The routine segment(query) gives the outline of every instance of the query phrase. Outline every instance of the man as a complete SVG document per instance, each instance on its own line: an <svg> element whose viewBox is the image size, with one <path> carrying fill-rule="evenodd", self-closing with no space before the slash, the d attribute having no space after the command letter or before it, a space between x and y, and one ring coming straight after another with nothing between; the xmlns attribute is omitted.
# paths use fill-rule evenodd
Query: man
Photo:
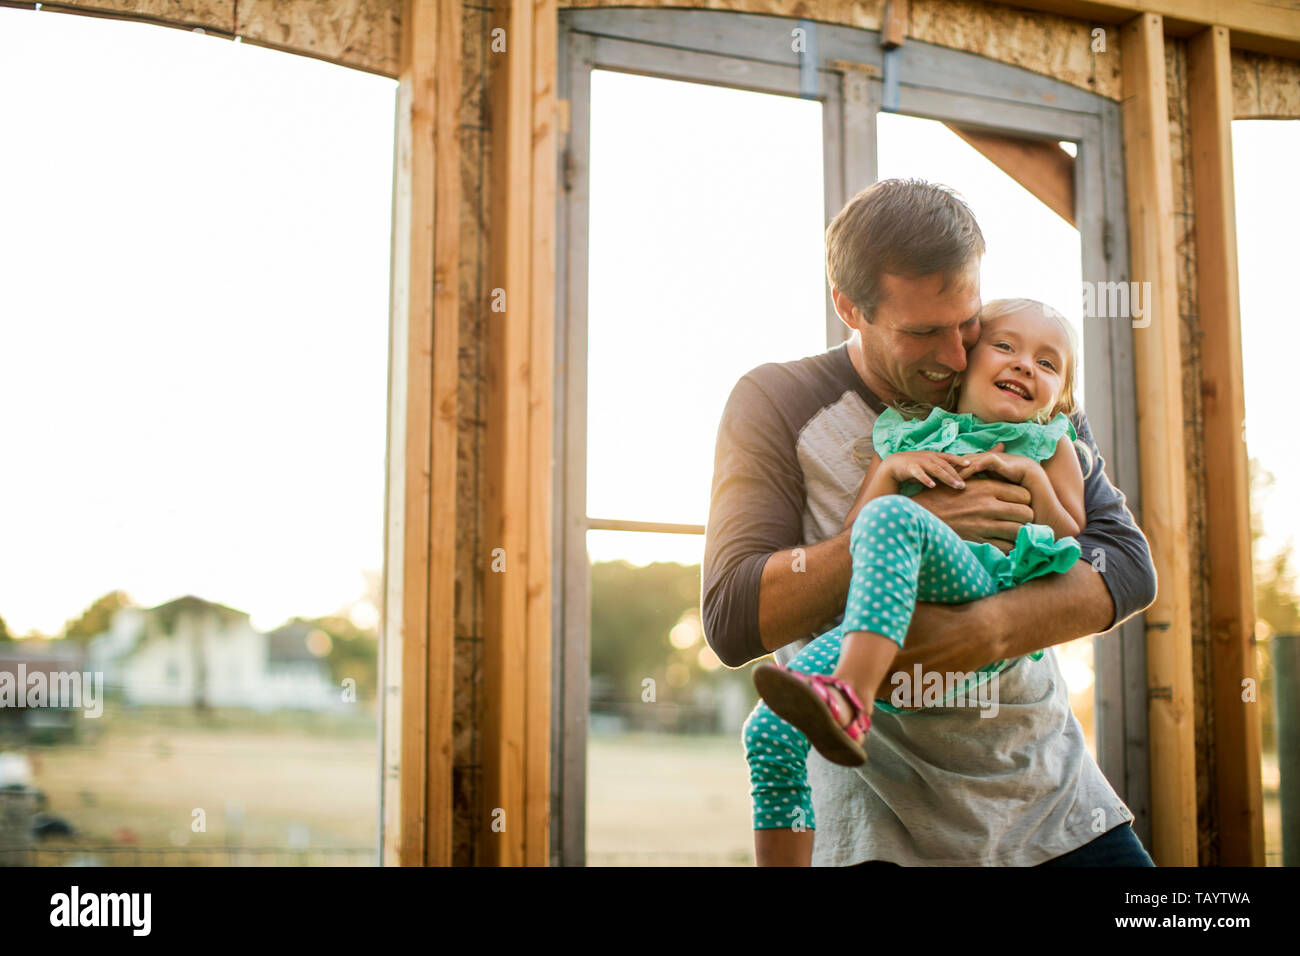
<svg viewBox="0 0 1300 956"><path fill-rule="evenodd" d="M943 403L980 333L979 267L985 242L970 210L947 189L917 181L886 180L868 188L850 202L827 229L827 269L836 311L853 333L849 342L812 358L758 367L736 384L720 422L703 572L702 611L708 642L723 662L736 667L773 651L782 665L841 616L850 582L849 532L840 530L862 480L873 422L886 405L919 407ZM1133 817L1088 754L1053 653L1034 661L1023 655L1115 627L1153 602L1156 583L1148 546L1118 490L1110 484L1082 414L1073 423L1093 453L1094 466L1085 483L1086 530L1078 537L1083 557L1072 569L965 605L919 604L894 672L968 673L997 660L1022 658L1000 676L997 716L983 720L975 707L933 708L922 714L873 713L866 764L859 772L832 765L814 751L808 762L817 827L813 864L848 865L872 861L911 865L1152 865L1129 827ZM1008 552L1020 526L1033 520L1030 493L1019 485L975 478L959 491L941 485L914 498L969 541L987 541ZM759 865L797 862L789 830L755 830ZM889 698L888 678L876 696Z"/></svg>

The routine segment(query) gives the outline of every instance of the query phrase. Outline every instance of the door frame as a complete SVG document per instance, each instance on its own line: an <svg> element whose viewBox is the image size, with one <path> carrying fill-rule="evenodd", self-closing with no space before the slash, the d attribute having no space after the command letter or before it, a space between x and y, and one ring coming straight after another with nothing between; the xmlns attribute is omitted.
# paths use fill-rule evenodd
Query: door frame
<svg viewBox="0 0 1300 956"><path fill-rule="evenodd" d="M601 69L820 100L823 104L824 205L827 224L853 194L876 180L876 115L882 111L902 113L1020 137L1077 143L1074 184L1084 283L1129 281L1120 104L1051 78L964 52L910 40L902 47L884 51L877 32L780 17L696 10L570 9L559 12L558 93L569 108L557 198L554 449L553 658L551 814L551 863L583 866L586 858L586 761L590 616L586 497L587 265L591 70ZM1145 632L1142 614L1106 635L1094 638L1095 716L1098 764L1135 816L1134 830L1145 843L1150 839ZM1108 473L1140 518L1140 494L1132 328L1128 320L1084 319L1085 409ZM846 332L826 291L827 346L842 342Z"/></svg>

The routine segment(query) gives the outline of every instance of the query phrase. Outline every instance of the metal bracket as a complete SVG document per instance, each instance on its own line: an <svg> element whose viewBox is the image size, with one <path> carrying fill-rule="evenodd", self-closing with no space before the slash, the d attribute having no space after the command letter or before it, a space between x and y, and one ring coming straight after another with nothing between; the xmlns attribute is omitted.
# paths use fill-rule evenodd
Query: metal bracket
<svg viewBox="0 0 1300 956"><path fill-rule="evenodd" d="M818 73L817 26L814 21L801 19L798 23L798 28L804 31L805 49L798 52L800 94L801 98L814 99L818 98Z"/></svg>
<svg viewBox="0 0 1300 956"><path fill-rule="evenodd" d="M883 111L894 113L898 112L899 102L899 70L901 55L901 47L894 47L885 50L882 57L883 71L883 90L881 107Z"/></svg>

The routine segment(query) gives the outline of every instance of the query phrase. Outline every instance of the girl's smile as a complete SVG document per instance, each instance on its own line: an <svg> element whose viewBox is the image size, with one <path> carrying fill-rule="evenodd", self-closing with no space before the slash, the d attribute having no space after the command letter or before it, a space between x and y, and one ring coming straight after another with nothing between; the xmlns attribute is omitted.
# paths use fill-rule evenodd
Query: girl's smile
<svg viewBox="0 0 1300 956"><path fill-rule="evenodd" d="M979 340L968 356L968 366L962 378L957 412L973 414L985 421L1023 422L1040 418L1052 411L1060 400L1071 352L1068 334L1058 320L1044 315L1034 309L1025 309L985 320Z"/></svg>

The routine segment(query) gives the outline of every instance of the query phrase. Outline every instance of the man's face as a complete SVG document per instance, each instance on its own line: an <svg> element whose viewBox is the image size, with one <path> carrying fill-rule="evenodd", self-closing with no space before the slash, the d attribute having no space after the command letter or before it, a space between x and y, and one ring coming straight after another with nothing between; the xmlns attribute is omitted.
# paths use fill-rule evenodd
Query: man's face
<svg viewBox="0 0 1300 956"><path fill-rule="evenodd" d="M941 274L912 278L889 274L882 276L883 299L870 323L855 306L839 312L861 335L863 372L868 386L887 401L910 400L939 406L947 399L956 375L966 369L966 351L975 345L980 336L979 312L981 305L978 260L973 260L961 274L946 282Z"/></svg>

